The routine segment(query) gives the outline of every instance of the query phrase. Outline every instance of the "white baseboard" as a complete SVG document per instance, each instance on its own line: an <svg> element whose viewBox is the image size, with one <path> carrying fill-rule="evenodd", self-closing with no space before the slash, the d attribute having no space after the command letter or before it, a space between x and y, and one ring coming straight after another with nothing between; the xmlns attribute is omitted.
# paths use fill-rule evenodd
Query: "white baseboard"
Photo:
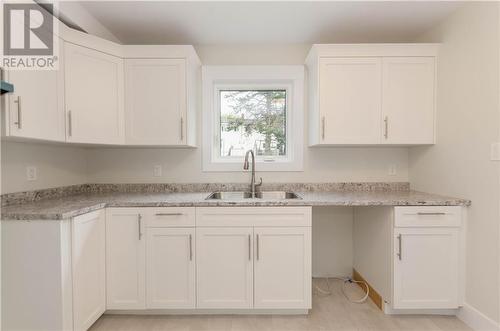
<svg viewBox="0 0 500 331"><path fill-rule="evenodd" d="M108 310L103 314L116 315L309 315L309 309L146 309L144 310Z"/></svg>
<svg viewBox="0 0 500 331"><path fill-rule="evenodd" d="M482 313L478 310L468 304L464 304L464 305L461 309L460 307L457 317L470 327L476 331L496 331L500 330L500 324L496 322Z"/></svg>
<svg viewBox="0 0 500 331"><path fill-rule="evenodd" d="M457 315L459 309L394 309L385 301L383 305L383 310L385 314L390 315L445 315L452 316Z"/></svg>

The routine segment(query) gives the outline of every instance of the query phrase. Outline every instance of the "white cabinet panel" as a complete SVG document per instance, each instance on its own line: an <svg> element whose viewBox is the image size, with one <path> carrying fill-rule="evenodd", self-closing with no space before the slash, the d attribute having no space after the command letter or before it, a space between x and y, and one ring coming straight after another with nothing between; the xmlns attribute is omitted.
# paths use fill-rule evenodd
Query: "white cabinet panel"
<svg viewBox="0 0 500 331"><path fill-rule="evenodd" d="M124 135L123 80L123 59L91 49L65 42L65 99L67 118L67 140L71 142L103 144L121 144L124 140Z"/></svg>
<svg viewBox="0 0 500 331"><path fill-rule="evenodd" d="M245 228L196 228L197 270L197 308L217 308L222 309L253 308L253 261L252 246L253 228Z"/></svg>
<svg viewBox="0 0 500 331"><path fill-rule="evenodd" d="M398 309L450 309L458 307L459 280L459 261L458 257L459 247L459 228L394 228L394 297L393 308Z"/></svg>
<svg viewBox="0 0 500 331"><path fill-rule="evenodd" d="M19 137L55 141L65 141L65 120L63 100L64 95L63 78L63 69L61 64L60 70L13 70L8 73L8 81L14 85L15 89L13 93L8 94L7 116L5 117L4 128L5 135L15 137Z"/></svg>
<svg viewBox="0 0 500 331"><path fill-rule="evenodd" d="M435 96L435 57L391 57L383 59L383 92L382 103L384 130L382 142L389 144L434 144Z"/></svg>
<svg viewBox="0 0 500 331"><path fill-rule="evenodd" d="M126 101L126 144L165 145L183 145L186 141L186 59L129 59L125 61Z"/></svg>
<svg viewBox="0 0 500 331"><path fill-rule="evenodd" d="M195 232L194 228L147 228L147 283L147 308L151 309L170 308L195 308L195 246L194 248Z"/></svg>
<svg viewBox="0 0 500 331"><path fill-rule="evenodd" d="M145 309L145 247L146 237L141 234L145 232L144 227L141 223L141 209L131 208L112 208L107 210L106 225L106 270L107 298L107 309Z"/></svg>
<svg viewBox="0 0 500 331"><path fill-rule="evenodd" d="M319 77L320 137L320 144L375 144L380 143L381 88L381 58L321 58L319 62L320 73Z"/></svg>
<svg viewBox="0 0 500 331"><path fill-rule="evenodd" d="M311 227L284 228L255 228L255 273L254 287L255 299L255 308L268 309L272 308L283 309L311 309Z"/></svg>
<svg viewBox="0 0 500 331"><path fill-rule="evenodd" d="M72 266L73 288L73 331L87 330L104 312L106 299L105 296L105 219L103 211L96 211L73 218L72 229Z"/></svg>

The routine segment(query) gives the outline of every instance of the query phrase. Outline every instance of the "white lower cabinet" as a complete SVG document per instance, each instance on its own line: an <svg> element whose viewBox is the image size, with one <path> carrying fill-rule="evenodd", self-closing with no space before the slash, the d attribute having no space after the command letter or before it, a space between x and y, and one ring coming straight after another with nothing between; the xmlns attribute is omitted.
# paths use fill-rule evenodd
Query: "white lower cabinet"
<svg viewBox="0 0 500 331"><path fill-rule="evenodd" d="M395 249L394 264L394 297L393 308L398 309L416 308L435 309L458 308L459 271L459 262L458 258L459 248L459 228L396 228L394 234L394 245Z"/></svg>
<svg viewBox="0 0 500 331"><path fill-rule="evenodd" d="M249 227L234 228L230 227L218 227L214 228L197 228L196 232L197 240L197 292L197 308L215 308L222 309L245 308L252 308L253 304L253 256L252 251L253 243L253 228Z"/></svg>
<svg viewBox="0 0 500 331"><path fill-rule="evenodd" d="M103 211L96 211L73 218L72 227L72 266L73 286L72 290L73 302L73 331L87 330L104 312L106 308L105 291L105 219Z"/></svg>
<svg viewBox="0 0 500 331"><path fill-rule="evenodd" d="M140 208L109 208L106 214L106 269L107 309L145 309L146 305L145 294L145 258L146 239L143 234L144 230Z"/></svg>
<svg viewBox="0 0 500 331"><path fill-rule="evenodd" d="M172 308L182 309L195 308L195 248L194 246L195 232L194 228L148 228L147 233L146 266L146 286L147 308L151 309Z"/></svg>
<svg viewBox="0 0 500 331"><path fill-rule="evenodd" d="M311 297L311 227L271 228L260 227L254 229L256 243L254 273L254 308L270 309L269 308L289 309L310 307Z"/></svg>
<svg viewBox="0 0 500 331"><path fill-rule="evenodd" d="M403 206L401 207L371 207L356 209L354 220L354 268L382 298L386 304L387 312L392 310L408 312L412 310L457 309L463 304L464 290L464 229L461 206Z"/></svg>

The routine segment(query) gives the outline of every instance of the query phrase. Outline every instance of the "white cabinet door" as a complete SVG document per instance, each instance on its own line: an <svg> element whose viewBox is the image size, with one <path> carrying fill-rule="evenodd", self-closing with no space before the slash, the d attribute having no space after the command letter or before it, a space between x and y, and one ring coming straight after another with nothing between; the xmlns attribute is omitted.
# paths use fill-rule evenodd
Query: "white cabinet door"
<svg viewBox="0 0 500 331"><path fill-rule="evenodd" d="M360 58L320 58L319 88L320 108L320 144L380 144L381 120L381 58L358 57Z"/></svg>
<svg viewBox="0 0 500 331"><path fill-rule="evenodd" d="M393 308L398 309L450 309L458 307L458 296L459 290L458 286L459 268L458 256L459 248L459 228L394 228L394 297Z"/></svg>
<svg viewBox="0 0 500 331"><path fill-rule="evenodd" d="M5 125L8 126L5 131L7 136L28 138L53 141L65 141L65 130L64 132L65 119L63 102L62 69L56 70L31 70L25 71L21 70L9 72L8 81L15 85L15 91L8 95L8 114Z"/></svg>
<svg viewBox="0 0 500 331"><path fill-rule="evenodd" d="M101 144L121 144L124 140L123 80L123 60L119 58L91 49L68 43L65 43L65 99L67 118L67 140L71 142Z"/></svg>
<svg viewBox="0 0 500 331"><path fill-rule="evenodd" d="M186 59L130 59L125 61L126 113L126 144L161 145L181 145L186 143Z"/></svg>
<svg viewBox="0 0 500 331"><path fill-rule="evenodd" d="M268 309L272 308L283 309L311 309L311 227L282 228L255 228L255 254L254 273L255 277L254 284L255 308Z"/></svg>
<svg viewBox="0 0 500 331"><path fill-rule="evenodd" d="M107 309L145 309L145 259L146 237L142 234L144 230L141 219L140 209L132 208L112 208L107 210L106 225L106 283Z"/></svg>
<svg viewBox="0 0 500 331"><path fill-rule="evenodd" d="M253 261L252 246L253 228L196 228L197 270L197 308L217 308L221 309L248 308L253 308Z"/></svg>
<svg viewBox="0 0 500 331"><path fill-rule="evenodd" d="M105 295L105 219L103 211L96 211L76 217L72 221L72 266L73 288L73 330L77 331L86 330L104 313L106 300Z"/></svg>
<svg viewBox="0 0 500 331"><path fill-rule="evenodd" d="M383 59L383 95L382 99L383 111L382 121L384 126L382 142L389 144L434 144L435 96L435 57L392 57Z"/></svg>
<svg viewBox="0 0 500 331"><path fill-rule="evenodd" d="M195 232L194 228L147 228L147 277L146 286L147 308L152 309L171 308L180 309L195 308L196 301L195 298Z"/></svg>

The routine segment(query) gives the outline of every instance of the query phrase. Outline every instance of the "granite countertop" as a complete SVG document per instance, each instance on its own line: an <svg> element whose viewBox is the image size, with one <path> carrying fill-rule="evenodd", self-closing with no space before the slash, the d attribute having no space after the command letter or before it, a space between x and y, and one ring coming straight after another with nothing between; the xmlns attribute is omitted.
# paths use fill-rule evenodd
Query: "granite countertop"
<svg viewBox="0 0 500 331"><path fill-rule="evenodd" d="M468 206L471 202L467 200L442 196L409 190L393 191L355 191L333 190L324 192L295 192L303 199L271 200L256 199L220 200L204 200L211 193L205 192L179 193L87 193L4 206L1 211L2 220L60 220L69 218L107 207L168 207L235 206L446 206Z"/></svg>

